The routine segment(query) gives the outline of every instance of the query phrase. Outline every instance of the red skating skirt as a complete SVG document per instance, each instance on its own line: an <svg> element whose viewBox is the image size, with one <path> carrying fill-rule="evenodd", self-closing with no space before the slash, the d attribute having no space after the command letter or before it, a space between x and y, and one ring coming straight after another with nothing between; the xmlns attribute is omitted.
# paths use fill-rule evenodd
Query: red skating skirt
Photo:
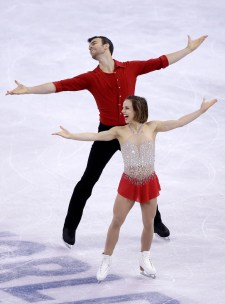
<svg viewBox="0 0 225 304"><path fill-rule="evenodd" d="M154 198L158 197L159 195L159 191L161 190L157 175L154 173L149 177L145 180L141 182L139 180L131 178L124 173L123 172L118 188L118 193L122 196L130 200L135 201L141 203L145 203Z"/></svg>

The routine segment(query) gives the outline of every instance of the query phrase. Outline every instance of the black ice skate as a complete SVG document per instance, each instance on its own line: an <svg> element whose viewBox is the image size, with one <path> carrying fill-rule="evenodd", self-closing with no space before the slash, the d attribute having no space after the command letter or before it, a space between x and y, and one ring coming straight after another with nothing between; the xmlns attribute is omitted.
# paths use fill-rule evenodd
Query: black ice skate
<svg viewBox="0 0 225 304"><path fill-rule="evenodd" d="M167 238L169 239L170 232L168 228L164 225L162 221L156 222L155 220L154 223L154 233L158 234L159 236L163 238Z"/></svg>
<svg viewBox="0 0 225 304"><path fill-rule="evenodd" d="M71 249L74 244L75 244L75 230L74 230L64 227L63 230L63 235L62 237L64 242L67 247Z"/></svg>

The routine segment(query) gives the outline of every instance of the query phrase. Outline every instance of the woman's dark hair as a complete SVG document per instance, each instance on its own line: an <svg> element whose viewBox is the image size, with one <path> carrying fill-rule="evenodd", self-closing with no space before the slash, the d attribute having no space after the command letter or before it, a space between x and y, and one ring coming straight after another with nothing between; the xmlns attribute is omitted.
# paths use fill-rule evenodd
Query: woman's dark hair
<svg viewBox="0 0 225 304"><path fill-rule="evenodd" d="M114 48L112 41L111 43L111 40L104 36L95 36L90 38L87 40L89 43L94 39L99 38L103 41L102 42L103 46L105 44L109 44L109 50L112 56Z"/></svg>
<svg viewBox="0 0 225 304"><path fill-rule="evenodd" d="M140 123L144 123L147 121L148 117L148 105L146 99L142 97L136 96L132 95L134 96L128 96L126 99L131 101L133 107L134 113L135 111L134 120Z"/></svg>

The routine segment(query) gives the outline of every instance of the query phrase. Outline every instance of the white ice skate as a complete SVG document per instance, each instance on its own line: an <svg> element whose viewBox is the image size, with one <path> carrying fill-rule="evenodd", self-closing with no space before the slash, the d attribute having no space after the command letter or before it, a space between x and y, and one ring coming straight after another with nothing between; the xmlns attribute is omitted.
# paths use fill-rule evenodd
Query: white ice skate
<svg viewBox="0 0 225 304"><path fill-rule="evenodd" d="M107 276L109 272L111 264L111 257L108 255L103 254L103 256L100 267L99 267L96 277L98 281L98 283L99 283L104 280Z"/></svg>
<svg viewBox="0 0 225 304"><path fill-rule="evenodd" d="M148 251L142 251L144 252L140 252L139 261L140 269L140 273L143 275L154 278L156 277L156 270L152 263L150 259L150 252Z"/></svg>

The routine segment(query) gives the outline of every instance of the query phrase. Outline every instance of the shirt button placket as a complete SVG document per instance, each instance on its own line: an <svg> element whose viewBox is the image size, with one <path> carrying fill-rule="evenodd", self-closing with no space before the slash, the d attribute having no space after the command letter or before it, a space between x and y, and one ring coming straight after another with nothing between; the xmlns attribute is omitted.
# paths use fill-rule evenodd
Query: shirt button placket
<svg viewBox="0 0 225 304"><path fill-rule="evenodd" d="M122 99L121 90L121 86L120 86L118 77L116 72L114 72L115 74L116 79L117 83L118 93L119 97L118 95L118 107L119 115L122 115L122 102L121 97Z"/></svg>

